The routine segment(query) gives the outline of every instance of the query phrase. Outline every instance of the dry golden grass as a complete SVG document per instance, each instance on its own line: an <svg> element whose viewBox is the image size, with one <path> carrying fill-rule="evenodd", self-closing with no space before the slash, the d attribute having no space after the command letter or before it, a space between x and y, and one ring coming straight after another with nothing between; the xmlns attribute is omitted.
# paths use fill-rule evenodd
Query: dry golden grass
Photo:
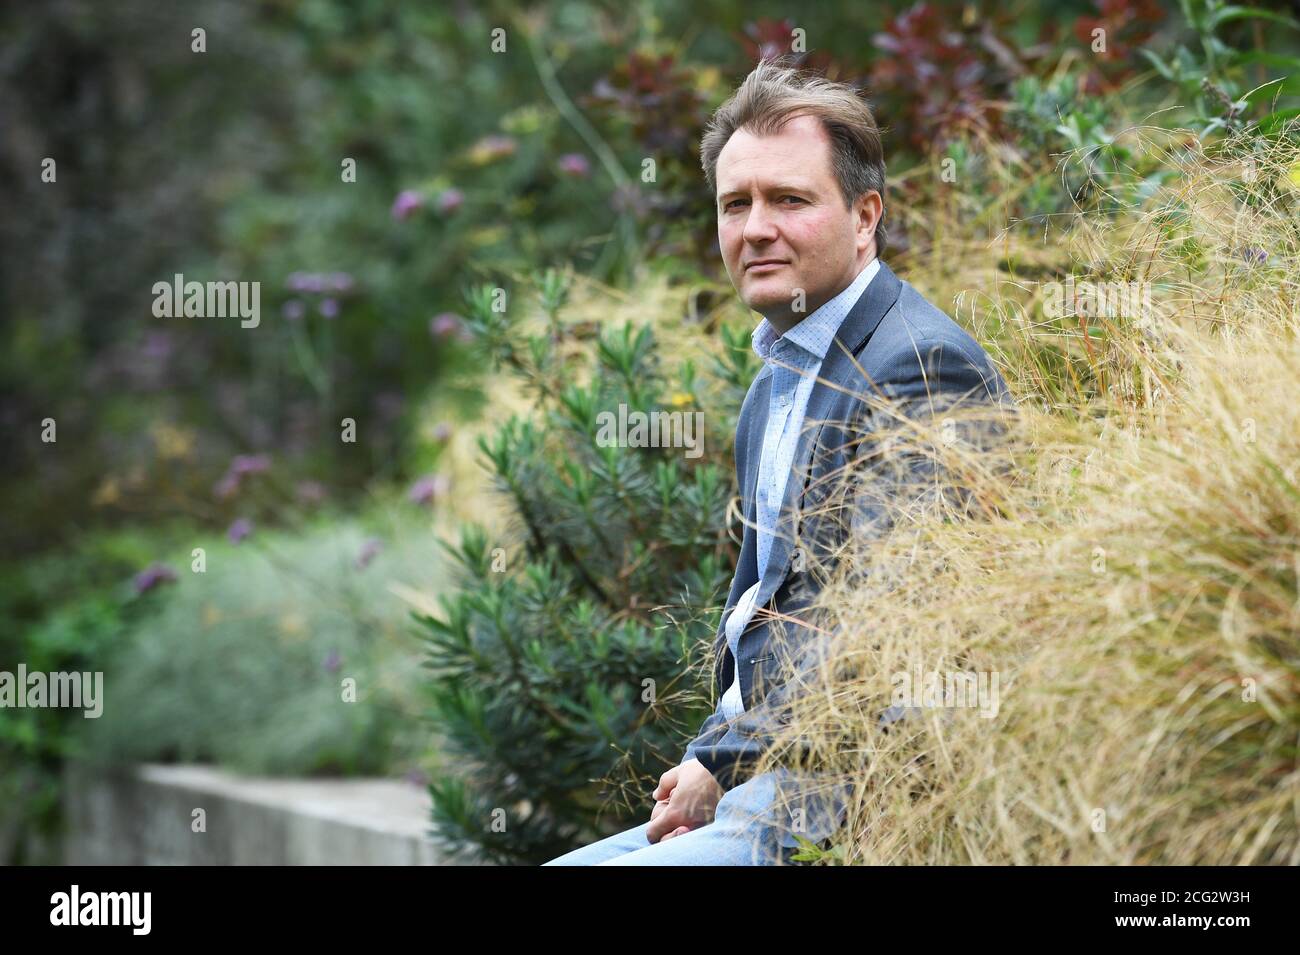
<svg viewBox="0 0 1300 955"><path fill-rule="evenodd" d="M1143 148L1164 150L1177 171L1156 194L1114 215L1082 209L1043 235L1012 228L991 243L983 236L957 241L958 224L947 222L942 250L900 263L899 270L932 300L950 309L996 358L1016 397L1021 421L1005 451L1014 468L1001 480L968 461L950 464L982 506L975 518L953 522L934 512L902 514L892 535L843 555L818 601L832 652L810 675L761 770L773 767L801 740L825 781L846 780L852 790L847 825L827 861L866 864L1300 864L1300 315L1300 227L1295 216L1300 152L1284 145L1256 155L1244 181L1241 162L1178 146L1186 137L1137 130ZM1044 320L1040 282L1068 274L1083 279L1152 282L1150 315L1095 320L1086 334L1076 319ZM878 720L894 701L895 673L921 671L981 673L999 678L996 716L957 706L922 707L883 727ZM1027 281L1007 271L1008 260L1056 270Z"/></svg>

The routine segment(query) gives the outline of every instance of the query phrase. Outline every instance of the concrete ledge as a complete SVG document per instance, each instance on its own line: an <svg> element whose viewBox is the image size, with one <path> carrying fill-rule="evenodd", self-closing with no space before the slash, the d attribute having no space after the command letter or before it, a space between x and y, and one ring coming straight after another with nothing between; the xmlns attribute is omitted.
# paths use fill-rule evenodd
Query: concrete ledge
<svg viewBox="0 0 1300 955"><path fill-rule="evenodd" d="M66 825L64 863L81 865L429 865L444 862L426 832L431 828L428 791L408 783L390 780L311 780L244 777L206 766L145 765L110 773L73 764L65 771L63 794ZM193 832L194 809L205 810L206 832Z"/></svg>

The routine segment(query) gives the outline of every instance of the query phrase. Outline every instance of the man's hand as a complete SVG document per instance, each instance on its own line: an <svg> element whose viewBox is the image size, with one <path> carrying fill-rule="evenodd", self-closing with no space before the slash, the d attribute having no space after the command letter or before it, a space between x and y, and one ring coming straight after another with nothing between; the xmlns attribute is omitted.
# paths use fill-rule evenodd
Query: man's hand
<svg viewBox="0 0 1300 955"><path fill-rule="evenodd" d="M710 772L696 759L690 759L664 773L652 795L656 802L647 831L648 842L653 843L676 836L712 822L716 807L724 792Z"/></svg>

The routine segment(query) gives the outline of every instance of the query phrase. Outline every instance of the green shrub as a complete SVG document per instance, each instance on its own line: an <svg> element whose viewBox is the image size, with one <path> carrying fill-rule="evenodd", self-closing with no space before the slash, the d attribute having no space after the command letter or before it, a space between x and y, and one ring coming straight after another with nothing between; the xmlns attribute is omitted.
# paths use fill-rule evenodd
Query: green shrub
<svg viewBox="0 0 1300 955"><path fill-rule="evenodd" d="M474 524L446 549L455 557L459 593L442 599L443 615L425 617L434 710L450 761L432 790L438 834L450 849L503 861L537 862L560 854L646 813L646 795L661 772L679 761L685 744L708 712L686 674L712 636L736 555L723 521L733 490L732 439L739 398L753 374L747 333L730 333L707 383L697 378L694 360L668 371L661 367L656 336L648 327L610 326L589 341L575 342L581 324L560 322L565 283L553 272L540 282L547 332L529 335L515 312L493 312L491 288L470 295L473 319L497 365L521 374L536 395L536 418L511 417L481 448L516 520L514 535L497 540ZM682 448L602 446L597 442L601 411L617 416L620 402L631 410L704 409L703 454L690 459ZM708 354L700 336L661 350L663 354Z"/></svg>

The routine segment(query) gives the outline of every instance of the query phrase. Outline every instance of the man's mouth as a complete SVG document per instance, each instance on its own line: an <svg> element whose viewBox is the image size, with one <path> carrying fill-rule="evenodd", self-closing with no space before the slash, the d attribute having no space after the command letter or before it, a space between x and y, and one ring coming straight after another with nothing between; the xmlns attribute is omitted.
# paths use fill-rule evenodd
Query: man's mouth
<svg viewBox="0 0 1300 955"><path fill-rule="evenodd" d="M747 274L760 274L773 271L787 264L786 262L777 260L759 260L746 266L745 270Z"/></svg>

